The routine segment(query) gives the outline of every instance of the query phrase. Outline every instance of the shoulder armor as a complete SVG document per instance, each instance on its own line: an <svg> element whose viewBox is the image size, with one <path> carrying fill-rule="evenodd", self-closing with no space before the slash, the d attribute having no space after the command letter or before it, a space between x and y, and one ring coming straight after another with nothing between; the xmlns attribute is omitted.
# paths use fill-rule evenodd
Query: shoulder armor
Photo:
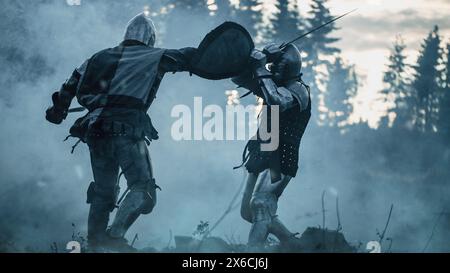
<svg viewBox="0 0 450 273"><path fill-rule="evenodd" d="M306 85L302 83L297 81L294 81L286 85L286 87L292 94L294 98L296 98L299 104L302 111L307 109L309 105L310 101L310 94L309 89Z"/></svg>

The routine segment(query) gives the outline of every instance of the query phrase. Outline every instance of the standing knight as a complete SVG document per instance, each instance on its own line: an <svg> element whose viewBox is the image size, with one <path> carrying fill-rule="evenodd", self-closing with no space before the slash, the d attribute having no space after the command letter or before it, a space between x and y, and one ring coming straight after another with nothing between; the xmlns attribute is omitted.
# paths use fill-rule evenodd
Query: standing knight
<svg viewBox="0 0 450 273"><path fill-rule="evenodd" d="M158 138L157 132L153 126L147 111L155 98L161 81L165 73L172 72L190 71L190 61L196 50L195 48L185 48L178 50L163 49L154 47L156 36L154 24L146 14L142 13L133 18L128 24L123 40L118 46L103 50L95 54L73 72L72 76L63 84L61 90L52 94L53 106L46 111L46 119L52 123L59 124L66 118L71 101L75 96L80 104L88 110L88 114L77 120L70 130L71 136L78 137L89 145L94 181L90 185L87 192L87 201L90 205L88 220L88 242L90 249L121 251L133 251L123 236L141 214L149 214L156 204L156 185L149 155L146 145ZM118 208L116 215L110 227L108 228L110 214L116 206L119 192L119 169L121 169L127 181L128 192Z"/></svg>

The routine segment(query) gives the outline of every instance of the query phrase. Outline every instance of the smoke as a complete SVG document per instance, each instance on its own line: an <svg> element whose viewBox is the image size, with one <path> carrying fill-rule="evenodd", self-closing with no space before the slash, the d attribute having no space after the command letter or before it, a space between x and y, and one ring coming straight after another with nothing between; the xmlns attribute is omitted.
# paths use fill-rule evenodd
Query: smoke
<svg viewBox="0 0 450 273"><path fill-rule="evenodd" d="M85 202L88 184L92 181L87 145L79 145L72 156L70 151L73 140L63 141L77 116L73 114L59 127L45 121L44 112L51 102L50 96L78 66L98 50L117 45L121 40L126 22L143 9L147 1L134 1L122 6L113 1L82 1L81 6L68 6L65 1L22 1L2 2L0 22L4 44L0 46L2 67L7 67L1 74L0 114L2 118L0 140L1 153L0 224L0 239L11 238L19 251L50 251L49 245L55 241L62 247L71 239L73 222L78 231L85 232L88 208ZM300 170L280 199L279 216L294 232L303 232L307 227L321 224L321 192L328 189L325 199L327 229L336 228L335 197L339 197L341 220L345 237L354 244L377 239L376 231L384 227L391 203L395 208L386 236L394 238L393 251L420 251L430 234L436 214L442 210L442 202L435 196L445 196L448 192L418 182L415 171L409 177L392 175L393 170L384 169L386 158L380 152L376 131L366 129L352 137L331 133L322 127L311 125L305 134L300 151ZM171 108L178 104L193 105L193 96L202 96L204 104L227 105L224 91L235 87L228 81L208 81L181 73L165 76L156 100L150 110L150 115L161 136L149 146L157 182L163 190L158 193L158 203L152 214L140 218L126 236L131 239L138 233L137 247L152 246L160 248L167 245L170 229L174 235L191 235L200 221L215 222L227 207L242 179L242 171L233 171L232 167L240 163L244 141L174 141L169 134L174 119L170 117ZM201 23L206 20L186 11L177 11L160 20L170 22L170 33L166 27L158 46L173 48L196 45L211 27ZM242 243L246 243L249 225L241 219L236 209L214 231L213 235L232 236ZM403 159L393 163L395 169L419 169L411 159ZM248 97L243 103L254 103ZM441 240L438 234L434 240Z"/></svg>

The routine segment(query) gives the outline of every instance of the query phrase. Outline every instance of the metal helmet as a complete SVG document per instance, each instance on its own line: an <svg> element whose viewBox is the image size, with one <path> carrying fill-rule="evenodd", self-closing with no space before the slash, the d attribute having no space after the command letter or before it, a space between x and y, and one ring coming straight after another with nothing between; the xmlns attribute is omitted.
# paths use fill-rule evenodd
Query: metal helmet
<svg viewBox="0 0 450 273"><path fill-rule="evenodd" d="M130 20L125 31L124 40L134 40L139 41L149 46L154 46L156 39L156 30L152 20L150 18L146 13L140 13Z"/></svg>
<svg viewBox="0 0 450 273"><path fill-rule="evenodd" d="M273 74L276 80L283 81L293 79L299 76L301 71L302 65L301 55L299 49L293 44L288 44L282 51L281 56L275 61L271 67L271 71Z"/></svg>

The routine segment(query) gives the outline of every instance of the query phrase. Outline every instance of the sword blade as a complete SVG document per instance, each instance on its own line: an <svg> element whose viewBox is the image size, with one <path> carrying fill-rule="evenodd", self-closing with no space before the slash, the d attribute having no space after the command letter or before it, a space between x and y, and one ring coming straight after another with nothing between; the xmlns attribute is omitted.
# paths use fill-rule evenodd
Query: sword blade
<svg viewBox="0 0 450 273"><path fill-rule="evenodd" d="M334 18L331 20L303 34L290 41L286 43L283 43L280 47L280 49L284 49L288 44L291 44L297 41L302 38L303 38L312 33L328 25L353 12L357 10L357 8L346 13Z"/></svg>

